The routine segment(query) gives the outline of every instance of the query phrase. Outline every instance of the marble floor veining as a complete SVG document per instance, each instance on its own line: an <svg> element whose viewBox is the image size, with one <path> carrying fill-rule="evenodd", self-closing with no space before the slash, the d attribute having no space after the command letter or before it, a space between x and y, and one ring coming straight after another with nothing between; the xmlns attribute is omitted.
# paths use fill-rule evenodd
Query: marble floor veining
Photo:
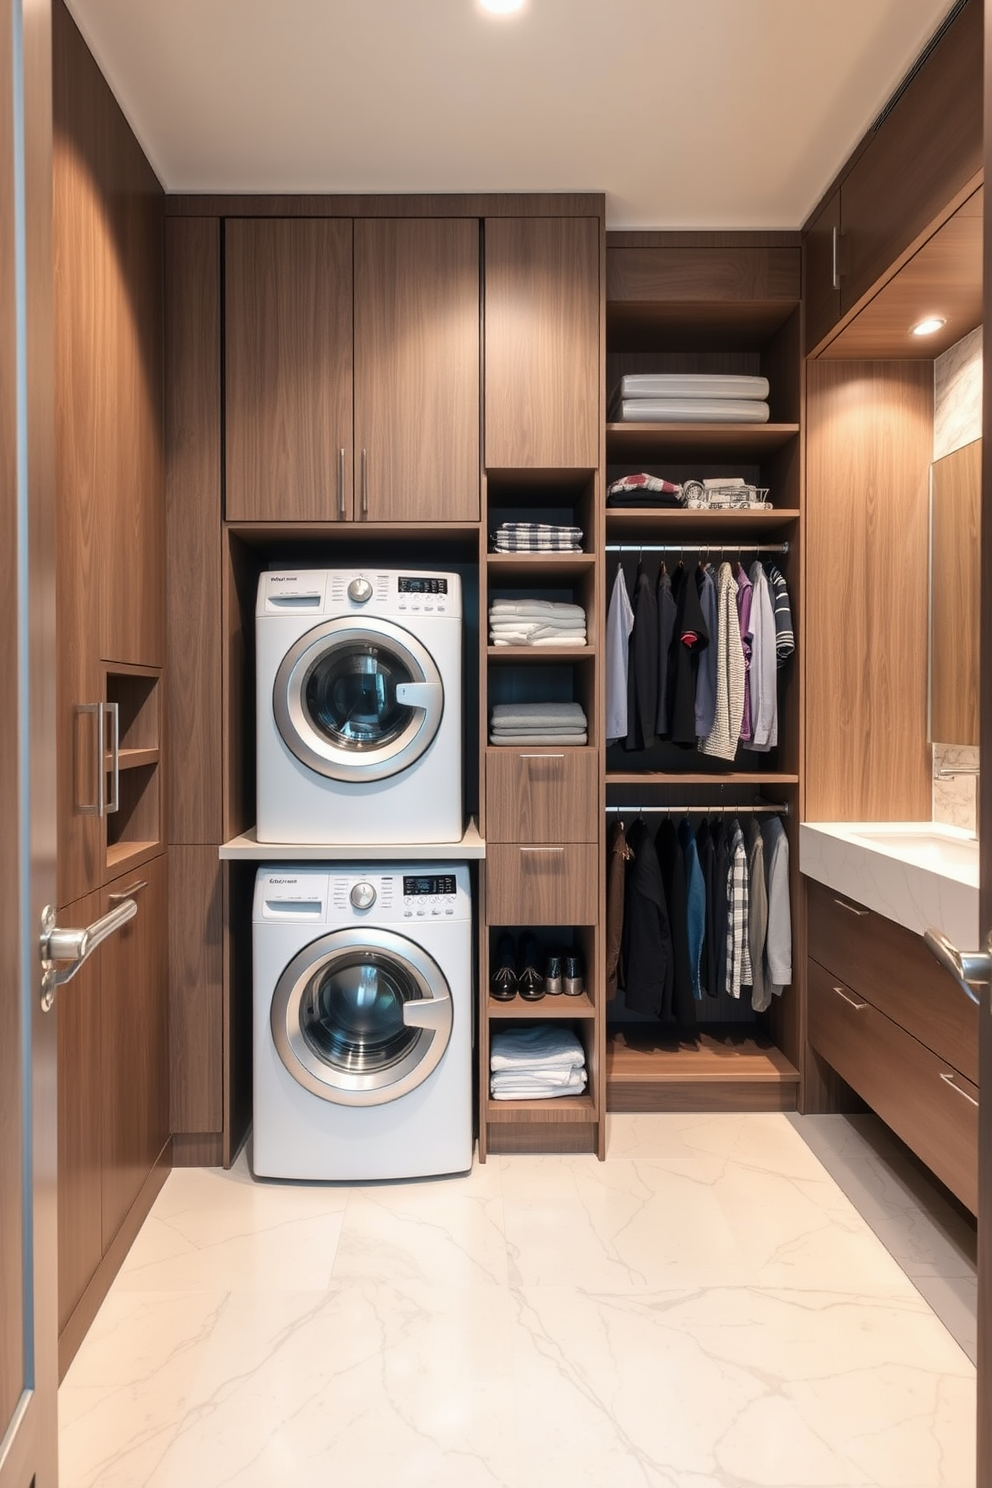
<svg viewBox="0 0 992 1488"><path fill-rule="evenodd" d="M349 1186L255 1183L243 1153L233 1170L177 1170L170 1176L60 1390L61 1488L351 1488L822 1488L974 1488L975 1371L967 1355L789 1118L777 1115L611 1116L608 1157L498 1157L458 1178Z"/></svg>

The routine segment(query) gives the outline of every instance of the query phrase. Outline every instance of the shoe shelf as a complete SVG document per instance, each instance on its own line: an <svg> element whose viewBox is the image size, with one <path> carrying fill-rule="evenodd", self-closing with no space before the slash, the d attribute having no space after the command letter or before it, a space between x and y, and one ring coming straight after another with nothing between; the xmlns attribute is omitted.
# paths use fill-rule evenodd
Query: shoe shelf
<svg viewBox="0 0 992 1488"><path fill-rule="evenodd" d="M492 1019L539 1021L553 1019L590 1019L595 1017L596 1009L587 992L579 995L547 995L536 1001L526 1001L518 996L509 1001L502 1001L489 996L486 1014Z"/></svg>
<svg viewBox="0 0 992 1488"><path fill-rule="evenodd" d="M488 1098L486 1104L486 1119L491 1124L496 1125L517 1123L523 1118L533 1122L550 1126L575 1122L585 1124L595 1121L597 1113L596 1102L588 1092L577 1095L540 1100L498 1101Z"/></svg>
<svg viewBox="0 0 992 1488"><path fill-rule="evenodd" d="M544 552L525 554L487 554L487 563L491 586L498 587L505 582L518 581L529 584L544 580L556 585L568 580L580 579L595 567L595 556L590 553L553 553Z"/></svg>

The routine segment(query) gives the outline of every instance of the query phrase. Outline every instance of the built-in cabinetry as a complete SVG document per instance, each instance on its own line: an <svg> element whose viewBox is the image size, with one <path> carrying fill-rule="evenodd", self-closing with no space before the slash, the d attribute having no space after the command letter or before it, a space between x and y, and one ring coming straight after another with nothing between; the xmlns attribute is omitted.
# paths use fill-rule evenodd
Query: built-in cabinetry
<svg viewBox="0 0 992 1488"><path fill-rule="evenodd" d="M54 155L53 214L56 397L57 605L58 910L61 926L86 926L133 895L138 915L98 948L79 974L58 992L59 1136L59 1285L60 1365L64 1372L166 1174L169 1155L167 917L164 799L165 528L163 450L163 194L66 9L53 6Z"/></svg>
<svg viewBox="0 0 992 1488"><path fill-rule="evenodd" d="M921 937L859 903L816 882L808 882L809 1036L813 1050L885 1120L968 1208L977 1213L978 1167L978 1065L979 1011L929 953Z"/></svg>

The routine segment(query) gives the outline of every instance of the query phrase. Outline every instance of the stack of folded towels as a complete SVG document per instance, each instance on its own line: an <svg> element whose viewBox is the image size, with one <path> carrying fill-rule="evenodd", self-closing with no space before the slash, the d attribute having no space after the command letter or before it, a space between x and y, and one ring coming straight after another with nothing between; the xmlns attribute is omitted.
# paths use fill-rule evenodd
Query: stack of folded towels
<svg viewBox="0 0 992 1488"><path fill-rule="evenodd" d="M553 1098L578 1094L584 1089L587 1082L583 1048L576 1034L566 1027L545 1023L530 1023L523 1027L494 1031L491 1040L491 1096L498 1100Z"/></svg>
<svg viewBox="0 0 992 1488"><path fill-rule="evenodd" d="M497 598L491 602L489 613L491 643L496 646L584 647L586 643L586 617L584 609L577 604L532 599L525 596L518 599Z"/></svg>
<svg viewBox="0 0 992 1488"><path fill-rule="evenodd" d="M494 551L498 553L533 552L581 552L582 529L574 526L526 522L503 522L492 535Z"/></svg>
<svg viewBox="0 0 992 1488"><path fill-rule="evenodd" d="M542 744L585 745L587 741L587 720L582 706L574 702L549 702L541 703L496 704L491 711L490 743L494 745L533 745Z"/></svg>
<svg viewBox="0 0 992 1488"><path fill-rule="evenodd" d="M623 376L611 399L610 416L613 421L753 423L767 423L770 413L768 399L770 389L768 379L760 376L724 374L644 374Z"/></svg>

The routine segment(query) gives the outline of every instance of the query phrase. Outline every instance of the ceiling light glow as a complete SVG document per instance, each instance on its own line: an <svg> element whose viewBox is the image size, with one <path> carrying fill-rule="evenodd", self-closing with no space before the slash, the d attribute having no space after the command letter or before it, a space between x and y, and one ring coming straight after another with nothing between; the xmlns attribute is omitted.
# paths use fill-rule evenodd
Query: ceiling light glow
<svg viewBox="0 0 992 1488"><path fill-rule="evenodd" d="M509 15L520 11L524 8L525 0L477 0L482 10L493 15L502 16Z"/></svg>
<svg viewBox="0 0 992 1488"><path fill-rule="evenodd" d="M929 316L915 324L911 329L911 333L915 336L927 336L936 333L946 324L946 319L938 316Z"/></svg>

